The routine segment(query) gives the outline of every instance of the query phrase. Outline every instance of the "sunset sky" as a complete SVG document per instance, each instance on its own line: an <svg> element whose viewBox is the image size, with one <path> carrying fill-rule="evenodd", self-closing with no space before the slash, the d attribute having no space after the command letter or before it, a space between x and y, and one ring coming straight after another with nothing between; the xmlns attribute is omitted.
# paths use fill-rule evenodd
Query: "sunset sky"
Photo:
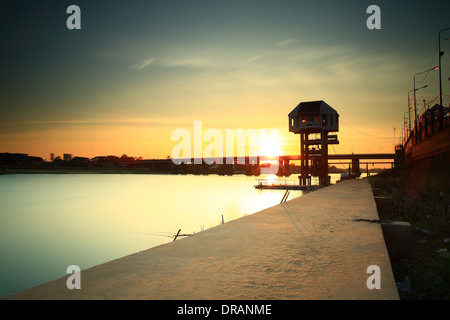
<svg viewBox="0 0 450 320"><path fill-rule="evenodd" d="M394 134L400 136L405 113L408 109L408 91L413 90L413 75L438 65L438 31L450 27L450 1L364 1L360 0L328 1L245 1L216 1L212 0L158 1L13 1L7 0L0 3L1 64L0 93L0 152L18 152L49 159L50 153L89 157L104 155L126 155L147 158L163 158L170 154L175 142L171 141L171 133L180 127L193 132L194 121L202 121L204 130L279 128L281 148L284 154L297 154L299 149L299 137L288 131L288 113L302 101L323 100L340 113L339 143L329 153L393 152ZM423 100L434 105L438 100L439 91L438 70L417 77L427 88L416 92L419 112L423 109ZM441 50L447 52L442 58L442 82L445 106L450 104L450 40L441 39ZM381 30L370 30L366 27L367 7L376 3L381 9ZM68 30L66 8L73 3L81 8L81 30ZM441 34L443 38L450 38L450 30Z"/></svg>

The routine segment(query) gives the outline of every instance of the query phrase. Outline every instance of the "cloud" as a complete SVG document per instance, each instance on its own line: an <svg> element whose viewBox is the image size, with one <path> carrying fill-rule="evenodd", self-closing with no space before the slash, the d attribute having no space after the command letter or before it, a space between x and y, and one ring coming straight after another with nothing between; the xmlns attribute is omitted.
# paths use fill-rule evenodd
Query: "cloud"
<svg viewBox="0 0 450 320"><path fill-rule="evenodd" d="M247 62L253 62L260 59L264 57L264 55L257 55L252 57L248 59L247 58Z"/></svg>
<svg viewBox="0 0 450 320"><path fill-rule="evenodd" d="M57 131L65 130L69 128L84 128L83 130L87 128L101 128L134 127L161 127L166 125L170 121L165 119L137 120L132 119L130 120L66 120L22 121L6 122L4 123L0 122L0 135L21 133L52 130Z"/></svg>
<svg viewBox="0 0 450 320"><path fill-rule="evenodd" d="M197 68L202 68L209 67L211 66L211 62L205 59L201 58L175 58L177 59L167 60L162 63L162 64L167 67L178 67Z"/></svg>
<svg viewBox="0 0 450 320"><path fill-rule="evenodd" d="M276 44L276 46L281 47L288 47L294 44L295 43L295 39L291 38L284 40Z"/></svg>
<svg viewBox="0 0 450 320"><path fill-rule="evenodd" d="M145 68L152 64L156 59L155 58L151 58L137 63L135 64L130 67L132 69L140 70Z"/></svg>

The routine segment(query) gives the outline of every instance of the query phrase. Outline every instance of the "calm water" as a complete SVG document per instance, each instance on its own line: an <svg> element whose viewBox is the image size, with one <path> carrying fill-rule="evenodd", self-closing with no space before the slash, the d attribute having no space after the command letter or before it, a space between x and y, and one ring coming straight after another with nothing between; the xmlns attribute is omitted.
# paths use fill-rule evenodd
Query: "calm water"
<svg viewBox="0 0 450 320"><path fill-rule="evenodd" d="M194 233L218 225L224 216L225 222L256 212L279 203L285 191L281 190L255 190L256 177L243 176L143 175L121 174L38 174L34 175L0 175L0 297L5 296L65 276L67 267L74 264L84 269L171 241L179 228L184 233ZM289 199L303 195L301 191L291 191Z"/></svg>

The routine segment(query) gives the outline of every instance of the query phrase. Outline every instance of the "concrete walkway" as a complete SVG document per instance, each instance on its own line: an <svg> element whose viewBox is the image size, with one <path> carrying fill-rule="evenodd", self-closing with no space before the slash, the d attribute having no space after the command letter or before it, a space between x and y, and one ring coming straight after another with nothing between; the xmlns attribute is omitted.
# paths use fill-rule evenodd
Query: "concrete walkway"
<svg viewBox="0 0 450 320"><path fill-rule="evenodd" d="M380 225L358 219L375 220L379 217L368 180L353 180L339 183L256 213L201 232L186 238L140 252L81 271L81 290L69 290L66 286L66 277L29 289L5 298L7 299L197 299L201 300L260 299L399 299ZM370 265L379 266L381 273L381 289L368 289L366 282L371 275L365 272Z"/></svg>

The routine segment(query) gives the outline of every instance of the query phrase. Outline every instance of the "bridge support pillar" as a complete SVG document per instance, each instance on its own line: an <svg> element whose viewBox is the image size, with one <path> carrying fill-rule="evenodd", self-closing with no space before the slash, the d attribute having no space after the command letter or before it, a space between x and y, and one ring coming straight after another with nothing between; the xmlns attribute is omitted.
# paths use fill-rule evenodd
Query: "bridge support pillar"
<svg viewBox="0 0 450 320"><path fill-rule="evenodd" d="M221 164L218 166L219 170L219 175L233 175L233 166L232 164L228 164L224 163L226 164Z"/></svg>
<svg viewBox="0 0 450 320"><path fill-rule="evenodd" d="M355 177L360 177L361 175L359 159L357 158L353 159L352 160L352 173L353 173L357 176Z"/></svg>
<svg viewBox="0 0 450 320"><path fill-rule="evenodd" d="M276 175L281 177L282 176L286 176L286 177L290 176L289 165L289 159L279 159L278 162L278 171Z"/></svg>

